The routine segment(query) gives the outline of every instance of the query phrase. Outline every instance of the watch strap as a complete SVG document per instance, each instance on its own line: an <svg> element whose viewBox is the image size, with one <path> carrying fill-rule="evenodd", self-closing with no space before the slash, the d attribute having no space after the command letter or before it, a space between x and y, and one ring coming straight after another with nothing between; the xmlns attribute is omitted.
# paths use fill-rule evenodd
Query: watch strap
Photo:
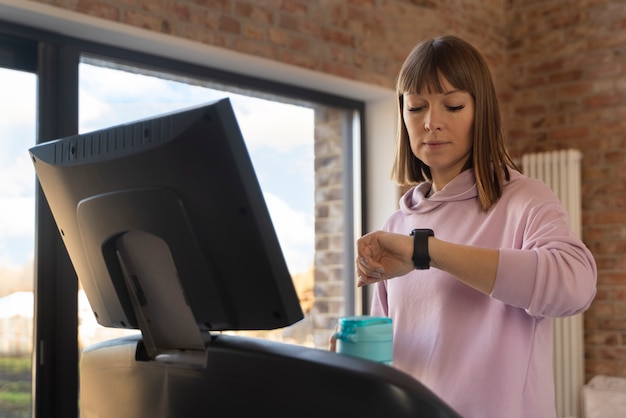
<svg viewBox="0 0 626 418"><path fill-rule="evenodd" d="M410 234L414 239L414 244L412 260L414 265L416 269L424 270L430 268L430 258L428 248L428 237L434 236L434 232L430 229L413 229Z"/></svg>

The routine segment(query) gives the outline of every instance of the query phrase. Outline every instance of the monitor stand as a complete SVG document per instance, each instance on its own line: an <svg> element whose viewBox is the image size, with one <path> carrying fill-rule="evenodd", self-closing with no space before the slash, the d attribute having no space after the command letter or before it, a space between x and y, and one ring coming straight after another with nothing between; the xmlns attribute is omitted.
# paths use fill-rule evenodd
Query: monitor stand
<svg viewBox="0 0 626 418"><path fill-rule="evenodd" d="M206 363L205 341L187 302L173 258L166 242L157 236L141 231L132 231L122 234L116 241L117 254L133 307L143 338L143 342L147 355L150 360L205 367Z"/></svg>

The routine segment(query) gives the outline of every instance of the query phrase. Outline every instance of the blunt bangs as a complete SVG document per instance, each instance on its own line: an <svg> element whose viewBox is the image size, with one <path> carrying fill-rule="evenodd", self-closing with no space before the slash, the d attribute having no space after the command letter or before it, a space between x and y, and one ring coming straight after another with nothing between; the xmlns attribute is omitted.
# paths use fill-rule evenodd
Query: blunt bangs
<svg viewBox="0 0 626 418"><path fill-rule="evenodd" d="M437 55L435 49L432 45L424 45L418 50L414 50L403 68L402 68L398 78L397 93L402 96L404 93L419 94L426 91L429 94L443 93L443 87L440 79L441 75L441 71L438 65Z"/></svg>
<svg viewBox="0 0 626 418"><path fill-rule="evenodd" d="M466 91L476 99L476 87L475 83L476 69L481 68L481 58L466 50L465 46L449 40L435 39L419 44L408 56L398 76L396 89L399 96L405 93L418 94L424 92L428 94L440 94L445 92L441 82L443 76L452 86L460 90Z"/></svg>

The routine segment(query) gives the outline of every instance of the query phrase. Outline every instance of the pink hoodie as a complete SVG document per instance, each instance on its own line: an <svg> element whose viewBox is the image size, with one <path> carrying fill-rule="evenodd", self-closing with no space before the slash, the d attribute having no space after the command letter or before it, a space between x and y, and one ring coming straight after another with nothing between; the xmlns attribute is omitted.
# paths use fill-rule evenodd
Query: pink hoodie
<svg viewBox="0 0 626 418"><path fill-rule="evenodd" d="M596 292L596 266L592 254L570 229L567 212L546 184L513 171L500 199L487 214L479 209L475 179L472 170L465 170L444 188L427 199L423 196L431 184L423 183L407 192L400 201L400 209L390 216L383 229L407 235L413 228L432 228L437 238L455 243L500 249L500 253L495 286L491 295L487 296L469 287L445 272L437 269L419 270L375 285L371 314L392 317L394 327L394 366L408 373L430 388L465 418L551 418L556 417L552 361L553 341L553 317L563 317L583 312L590 304Z"/></svg>

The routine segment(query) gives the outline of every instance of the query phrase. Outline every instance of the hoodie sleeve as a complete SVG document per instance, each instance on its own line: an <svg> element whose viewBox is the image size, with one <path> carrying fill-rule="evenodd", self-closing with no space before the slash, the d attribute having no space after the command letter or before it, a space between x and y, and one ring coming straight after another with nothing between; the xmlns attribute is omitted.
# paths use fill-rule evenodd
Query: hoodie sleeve
<svg viewBox="0 0 626 418"><path fill-rule="evenodd" d="M593 255L580 239L571 231L567 213L554 194L546 185L534 183L531 197L524 202L516 202L521 209L517 218L522 230L520 249L500 249L496 280L491 296L506 303L525 309L531 316L564 317L579 313L588 308L596 293L597 270Z"/></svg>

